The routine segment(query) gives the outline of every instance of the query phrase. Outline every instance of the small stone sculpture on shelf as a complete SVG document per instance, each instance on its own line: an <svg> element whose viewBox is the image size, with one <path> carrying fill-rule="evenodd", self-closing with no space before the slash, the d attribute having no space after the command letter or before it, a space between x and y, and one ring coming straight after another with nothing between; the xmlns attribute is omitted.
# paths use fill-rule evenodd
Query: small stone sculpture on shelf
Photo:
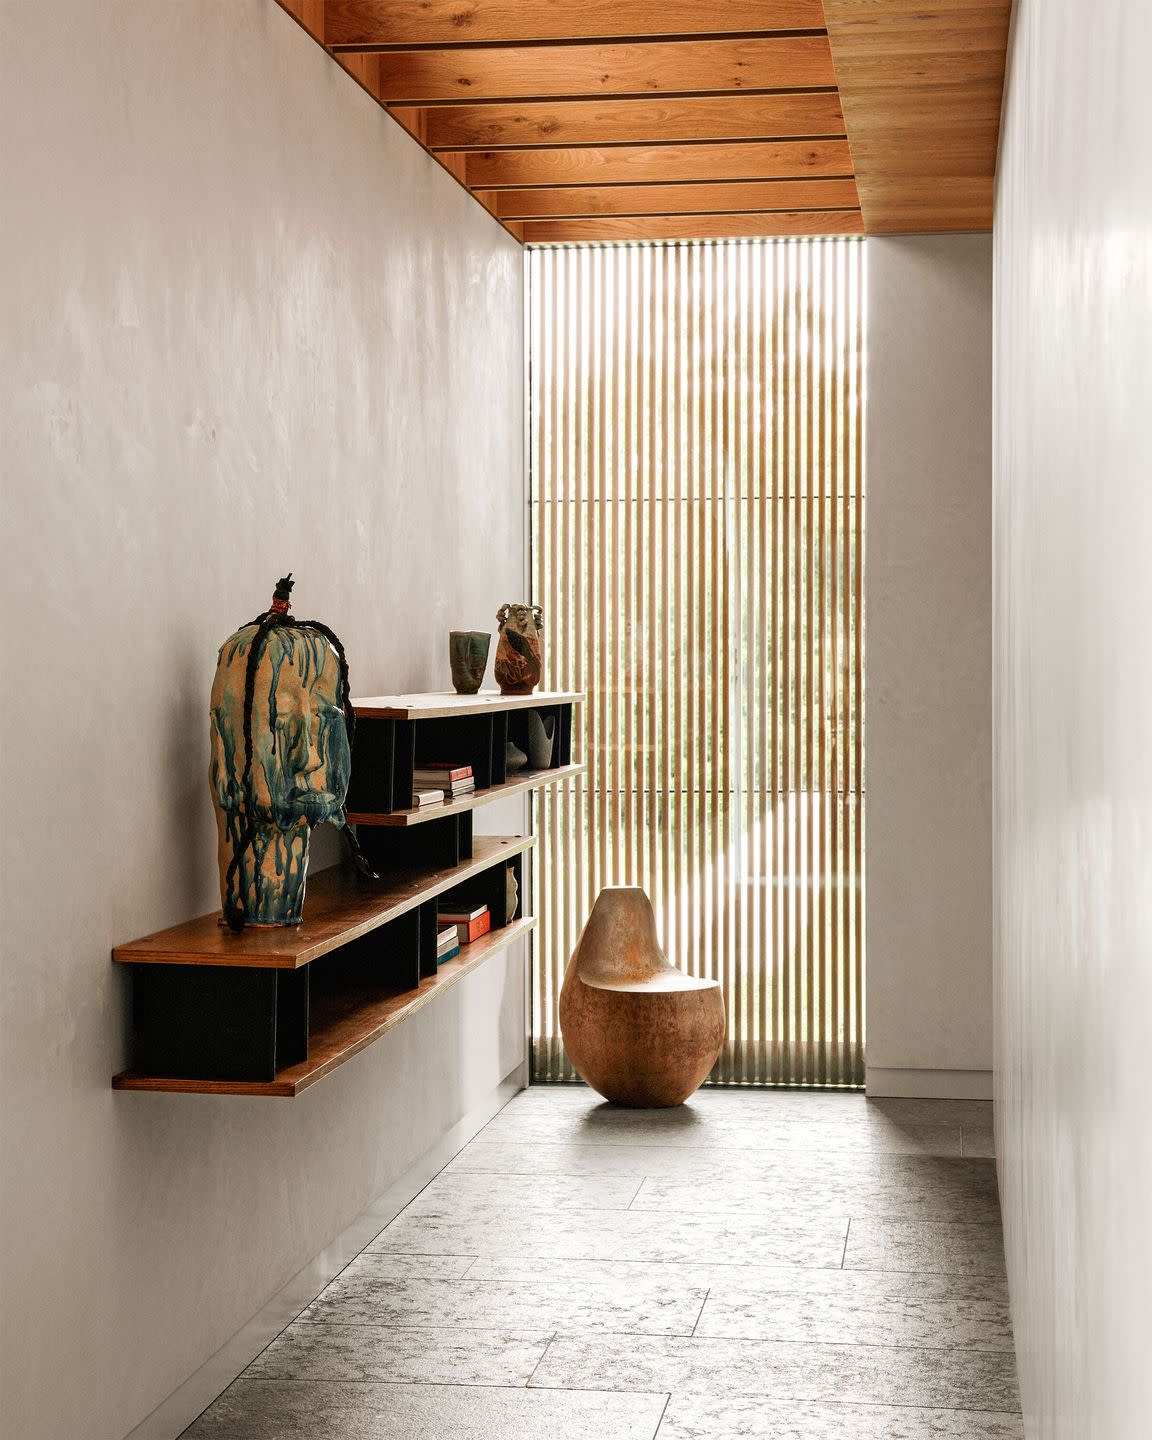
<svg viewBox="0 0 1152 1440"><path fill-rule="evenodd" d="M527 738L528 760L533 770L543 770L551 767L556 725L555 713L542 714L534 709L527 712Z"/></svg>
<svg viewBox="0 0 1152 1440"><path fill-rule="evenodd" d="M296 621L289 613L292 575L278 581L270 609L229 637L221 647L211 697L211 747L210 782L218 823L222 909L229 927L293 925L301 921L311 829L323 820L344 828L354 716L349 700L348 672L343 646L333 631L316 621ZM345 830L356 856L359 852L351 831Z"/></svg>
<svg viewBox="0 0 1152 1440"><path fill-rule="evenodd" d="M501 691L504 695L526 695L531 693L542 677L541 638L543 623L543 611L539 605L504 604L497 613L500 634L494 665L494 674Z"/></svg>

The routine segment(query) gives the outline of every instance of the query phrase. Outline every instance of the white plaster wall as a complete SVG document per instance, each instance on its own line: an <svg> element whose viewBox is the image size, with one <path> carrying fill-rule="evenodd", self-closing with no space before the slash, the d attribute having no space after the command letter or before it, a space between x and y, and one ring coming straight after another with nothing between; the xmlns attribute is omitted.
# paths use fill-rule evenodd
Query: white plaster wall
<svg viewBox="0 0 1152 1440"><path fill-rule="evenodd" d="M984 235L872 237L868 242L866 636L867 1087L875 1094L933 1094L990 1098L992 1051L991 805L991 236Z"/></svg>
<svg viewBox="0 0 1152 1440"><path fill-rule="evenodd" d="M1144 1440L1152 1427L1149 1297L1152 1293L1152 1122L1149 1115L1149 1033L1152 1017L1152 677L1148 659L1152 588L1152 187L1147 61L1152 49L1152 8L1143 0L1089 6L1076 0L1019 0L1001 140L996 222L995 683L996 687L997 1143L1011 1293L1027 1432L1031 1440Z"/></svg>
<svg viewBox="0 0 1152 1440"><path fill-rule="evenodd" d="M276 576L294 570L298 613L322 617L344 637L359 692L447 685L446 630L489 625L499 603L523 592L521 257L517 246L269 0L45 1L0 5L0 402L4 667L11 705L3 739L3 881L0 1433L16 1440L118 1440L422 1152L524 1058L523 956L509 953L297 1101L113 1094L108 1079L125 1061L127 986L108 961L111 944L203 912L216 904L215 839L207 787L207 696L218 643L265 604Z"/></svg>

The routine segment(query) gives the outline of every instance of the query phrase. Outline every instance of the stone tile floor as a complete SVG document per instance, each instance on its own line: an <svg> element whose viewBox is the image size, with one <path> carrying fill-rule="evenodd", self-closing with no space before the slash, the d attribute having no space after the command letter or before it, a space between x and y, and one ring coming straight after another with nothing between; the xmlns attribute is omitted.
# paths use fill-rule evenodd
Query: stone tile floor
<svg viewBox="0 0 1152 1440"><path fill-rule="evenodd" d="M990 1106L978 1102L870 1101L859 1095L705 1091L676 1111L614 1110L583 1087L539 1087L517 1096L185 1433L184 1440L526 1440L555 1434L582 1440L1022 1440L991 1139Z"/></svg>

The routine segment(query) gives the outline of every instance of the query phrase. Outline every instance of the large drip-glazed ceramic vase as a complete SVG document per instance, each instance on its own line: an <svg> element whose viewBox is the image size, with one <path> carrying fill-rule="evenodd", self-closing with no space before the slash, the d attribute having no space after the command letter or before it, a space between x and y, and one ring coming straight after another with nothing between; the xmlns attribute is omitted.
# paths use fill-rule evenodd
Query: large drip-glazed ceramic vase
<svg viewBox="0 0 1152 1440"><path fill-rule="evenodd" d="M229 925L294 925L302 919L310 836L314 826L323 821L344 826L343 806L350 776L350 748L345 710L346 672L335 638L314 624L298 623L288 613L291 576L279 582L270 611L228 637L221 648L212 689L210 783L218 825L222 909Z"/></svg>
<svg viewBox="0 0 1152 1440"><path fill-rule="evenodd" d="M543 612L539 605L505 604L498 610L499 637L494 666L494 675L501 692L506 695L530 694L540 680L542 671L541 644Z"/></svg>
<svg viewBox="0 0 1152 1440"><path fill-rule="evenodd" d="M723 999L718 982L690 977L669 963L659 944L653 911L645 891L636 887L609 887L601 890L567 969L558 1007L563 1041L574 1068L590 1086L611 1102L631 1107L667 1107L682 1103L708 1077L723 1043L726 1027Z"/></svg>

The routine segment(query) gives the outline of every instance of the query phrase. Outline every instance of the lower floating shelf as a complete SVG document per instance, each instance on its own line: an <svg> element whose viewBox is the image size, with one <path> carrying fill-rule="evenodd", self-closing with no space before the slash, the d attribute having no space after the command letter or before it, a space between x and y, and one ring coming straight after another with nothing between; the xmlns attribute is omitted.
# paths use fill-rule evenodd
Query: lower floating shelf
<svg viewBox="0 0 1152 1440"><path fill-rule="evenodd" d="M287 1097L295 1096L415 1014L439 994L534 928L537 920L529 916L492 931L463 949L459 956L440 965L435 975L422 979L416 988L368 992L362 989L320 992L314 998L309 1028L309 1059L279 1071L271 1082L171 1078L126 1071L113 1077L113 1088L119 1090Z"/></svg>

